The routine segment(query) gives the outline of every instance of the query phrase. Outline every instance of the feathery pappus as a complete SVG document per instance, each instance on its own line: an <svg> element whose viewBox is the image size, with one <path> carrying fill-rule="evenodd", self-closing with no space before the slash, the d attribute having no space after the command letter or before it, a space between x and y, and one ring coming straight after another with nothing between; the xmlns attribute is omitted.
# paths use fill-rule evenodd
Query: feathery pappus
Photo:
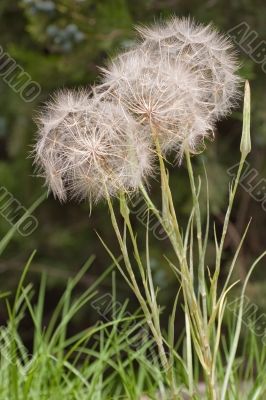
<svg viewBox="0 0 266 400"><path fill-rule="evenodd" d="M162 23L158 23L148 27L137 27L140 39L132 49L119 55L103 68L101 82L90 90L73 91L69 90L60 92L48 103L38 117L38 133L34 151L35 163L40 175L44 177L48 186L55 196L64 201L69 198L86 199L97 201L108 196L118 196L120 192L130 193L135 192L155 171L155 139L159 141L160 148L165 158L173 151L180 162L185 151L198 152L204 145L204 139L213 134L215 123L219 118L226 116L238 102L240 79L237 74L238 66L236 55L228 38L218 32L210 25L205 26L190 19L174 17Z"/></svg>
<svg viewBox="0 0 266 400"><path fill-rule="evenodd" d="M153 153L150 149L150 143L147 139L147 133L143 133L144 128L137 123L120 105L110 101L101 101L96 98L86 98L86 106L83 92L79 93L67 91L58 93L52 102L48 103L45 112L41 113L38 118L39 131L34 151L35 163L41 176L45 178L48 186L56 197L63 201L69 197L81 200L87 198L93 201L97 201L106 196L115 196L121 191L129 193L136 190L152 172L152 159Z"/></svg>

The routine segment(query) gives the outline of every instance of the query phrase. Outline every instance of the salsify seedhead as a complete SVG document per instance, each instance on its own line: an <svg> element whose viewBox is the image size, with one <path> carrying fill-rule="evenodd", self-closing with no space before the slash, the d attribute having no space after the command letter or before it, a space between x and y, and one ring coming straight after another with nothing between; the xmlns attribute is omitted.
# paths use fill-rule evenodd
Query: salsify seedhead
<svg viewBox="0 0 266 400"><path fill-rule="evenodd" d="M46 107L38 119L39 132L34 151L35 161L39 171L56 197L63 201L70 197L81 199L88 198L95 201L108 196L117 196L121 191L129 193L136 191L153 171L153 156L159 147L164 155L174 151L180 161L184 151L196 152L202 148L205 137L212 134L216 120L228 114L238 100L238 88L240 80L236 73L238 68L235 55L229 39L220 34L210 25L204 26L189 19L172 18L164 23L138 29L142 39L131 50L120 55L111 62L108 67L102 70L102 82L90 91L86 90L75 92L68 91L59 93Z"/></svg>
<svg viewBox="0 0 266 400"><path fill-rule="evenodd" d="M152 173L152 153L147 133L143 133L143 128L124 110L122 106L111 101L102 101L96 98L89 98L88 94L82 92L78 93L66 91L55 96L54 100L47 105L45 111L39 115L38 121L39 131L34 151L35 161L40 175L45 177L47 184L56 197L63 201L70 197L81 199L88 198L94 202L104 197L118 195L120 191L129 193L137 190L147 176Z"/></svg>
<svg viewBox="0 0 266 400"><path fill-rule="evenodd" d="M141 46L133 50L121 55L111 63L108 69L103 69L103 84L95 89L102 93L106 90L106 97L114 99L121 104L143 125L148 125L158 136L163 153L174 150L180 153L185 145L191 150L195 150L199 141L212 131L212 121L202 99L202 91L200 87L200 77L193 73L192 69L177 60L163 59L155 53Z"/></svg>
<svg viewBox="0 0 266 400"><path fill-rule="evenodd" d="M229 38L217 32L215 28L210 24L206 26L202 24L197 23L189 18L178 18L175 17L163 23L159 24L158 23L151 27L139 27L137 28L142 38L142 47L151 51L157 59L166 60L180 61L185 66L193 70L193 74L198 77L199 87L202 92L202 99L206 106L209 113L216 118L227 115L236 104L240 80L236 73L239 68L235 52Z"/></svg>
<svg viewBox="0 0 266 400"><path fill-rule="evenodd" d="M108 97L112 96L120 103L142 124L155 128L164 154L176 150L180 159L185 148L194 153L200 148L206 136L212 135L215 121L229 113L232 107L236 104L238 97L239 78L236 73L238 67L234 51L228 39L219 33L210 25L204 26L189 19L172 18L164 23L148 27L137 28L141 36L141 41L135 48L119 56L111 62L107 69L103 69L103 84L98 86L98 91L104 93L105 89Z"/></svg>

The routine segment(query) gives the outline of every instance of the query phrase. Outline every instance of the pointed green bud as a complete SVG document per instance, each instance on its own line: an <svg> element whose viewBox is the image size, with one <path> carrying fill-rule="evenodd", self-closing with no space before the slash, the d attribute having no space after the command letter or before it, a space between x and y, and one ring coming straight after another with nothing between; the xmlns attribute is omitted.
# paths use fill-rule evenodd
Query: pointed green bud
<svg viewBox="0 0 266 400"><path fill-rule="evenodd" d="M240 150L242 154L245 158L250 153L251 149L250 125L250 112L251 114L250 105L250 86L248 81L246 81L245 84L244 104L243 109L243 121L242 136L240 146Z"/></svg>

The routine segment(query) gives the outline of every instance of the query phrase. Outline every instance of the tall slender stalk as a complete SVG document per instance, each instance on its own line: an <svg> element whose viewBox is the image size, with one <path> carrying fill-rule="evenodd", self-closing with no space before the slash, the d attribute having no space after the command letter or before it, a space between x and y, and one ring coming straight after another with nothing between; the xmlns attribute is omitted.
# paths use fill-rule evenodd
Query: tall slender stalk
<svg viewBox="0 0 266 400"><path fill-rule="evenodd" d="M203 314L197 299L194 289L193 281L186 255L186 250L177 219L168 177L160 147L156 127L152 124L151 129L159 161L161 177L162 203L163 216L160 220L168 235L179 262L181 273L181 283L186 307L188 311L190 327L195 348L200 360L205 373L209 396L210 400L217 400L216 387L216 379L212 369L212 356L211 347L209 341L207 325L208 320L206 298L206 291L204 292L203 287L205 288L203 249L201 229L200 209L197 196L192 167L189 159L188 163L189 167L189 173L193 196L193 201L196 212L197 227L200 264L201 264L200 286L203 302ZM154 211L154 206L152 202L148 200L148 204L152 205ZM145 199L149 196L145 192ZM154 213L158 216L158 212ZM169 231L169 227L173 228Z"/></svg>
<svg viewBox="0 0 266 400"><path fill-rule="evenodd" d="M187 149L185 152L189 177L191 188L192 193L193 205L195 209L195 213L197 232L198 249L199 257L198 279L199 281L199 293L202 299L203 314L205 331L207 335L207 321L208 317L207 312L207 299L205 278L204 261L204 255L202 239L202 225L200 208L196 188L193 170L189 152Z"/></svg>
<svg viewBox="0 0 266 400"><path fill-rule="evenodd" d="M161 150L157 126L150 124L151 132L160 166L161 188L161 211L156 207L144 187L140 188L148 208L156 217L167 234L177 259L177 266L168 261L180 280L183 293L185 308L185 323L187 335L187 371L189 386L189 391L192 396L195 391L193 384L193 348L204 371L208 400L218 400L217 368L216 364L221 334L222 320L225 312L226 296L231 287L228 280L217 302L217 287L220 271L225 239L228 230L229 222L238 186L246 157L250 150L249 131L249 109L248 88L246 85L243 132L241 144L241 158L236 176L230 188L229 201L225 217L220 241L216 238L216 257L214 274L210 279L210 289L207 288L205 264L205 257L209 231L209 203L207 203L207 214L206 230L204 238L202 232L202 221L199 200L199 191L196 184L189 151L185 151L186 160L193 202L193 206L187 227L185 237L181 232L176 213L169 183L169 177ZM157 302L156 293L153 282L149 258L148 224L146 235L146 266L143 262L135 234L130 221L130 211L124 195L120 197L120 212L123 218L124 226L123 235L120 231L111 201L107 192L107 200L115 233L119 243L126 269L126 273L119 267L123 275L134 292L142 308L147 322L158 348L161 362L166 372L167 382L170 389L171 399L179 399L176 390L175 375L171 361L176 357L173 348L173 326L168 344L163 336L160 319L160 308ZM230 354L222 392L224 398L240 332L240 320L238 319L237 328ZM198 281L195 285L194 274L195 269L193 253L194 221L197 235L198 259ZM128 253L128 239L133 247L135 260L141 279L141 288L136 278L135 271ZM245 237L246 231L232 262L229 274L231 273ZM165 344L169 346L171 353L168 358L165 348ZM207 296L211 300L207 305ZM172 324L175 319L172 315Z"/></svg>

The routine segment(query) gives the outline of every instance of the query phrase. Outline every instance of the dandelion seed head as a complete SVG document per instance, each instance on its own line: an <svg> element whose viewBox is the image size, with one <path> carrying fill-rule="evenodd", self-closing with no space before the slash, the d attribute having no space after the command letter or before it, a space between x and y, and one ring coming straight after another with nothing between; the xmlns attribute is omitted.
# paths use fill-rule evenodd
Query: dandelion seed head
<svg viewBox="0 0 266 400"><path fill-rule="evenodd" d="M212 128L211 119L202 100L202 91L199 87L199 78L186 64L185 66L178 60L162 58L150 51L140 47L124 54L112 62L108 69L104 70L103 84L97 90L106 91L107 95L123 105L143 126L155 127L164 153L178 148L186 137L186 144L194 146L197 141L192 136L206 136Z"/></svg>
<svg viewBox="0 0 266 400"><path fill-rule="evenodd" d="M225 116L236 106L239 95L238 91L240 80L236 73L239 67L237 60L236 54L229 39L225 36L217 32L215 28L210 24L206 26L199 24L188 18L178 18L174 17L166 22L149 27L139 27L137 28L143 40L142 44L143 48L149 49L158 58L170 60L180 60L181 64L189 66L198 78L199 87L202 91L202 100L211 116L218 118Z"/></svg>
<svg viewBox="0 0 266 400"><path fill-rule="evenodd" d="M118 196L120 192L133 193L154 173L153 158L158 141L164 156L174 151L181 162L185 149L195 153L204 148L204 139L213 134L215 122L220 118L227 115L237 103L240 79L237 75L238 66L235 53L228 38L220 34L210 25L205 26L190 19L173 18L165 22L149 27L138 27L141 39L135 47L112 60L107 67L102 69L102 79L100 84L93 87L91 91L85 90L75 91L61 91L48 103L38 118L38 135L34 150L35 163L41 176L45 178L46 183L55 196L64 201L69 198L88 199L95 202L109 196Z"/></svg>
<svg viewBox="0 0 266 400"><path fill-rule="evenodd" d="M39 128L37 141L34 149L35 163L39 170L39 174L44 177L48 186L57 198L64 202L69 197L82 200L87 198L91 201L97 201L107 196L117 196L120 191L130 193L136 191L152 170L152 154L147 134L143 134L144 129L133 119L121 105L110 101L102 101L96 97L83 99L71 92L67 92L56 96L47 106L45 112L39 116L38 123ZM67 98L71 98L71 102L61 107L60 104Z"/></svg>

